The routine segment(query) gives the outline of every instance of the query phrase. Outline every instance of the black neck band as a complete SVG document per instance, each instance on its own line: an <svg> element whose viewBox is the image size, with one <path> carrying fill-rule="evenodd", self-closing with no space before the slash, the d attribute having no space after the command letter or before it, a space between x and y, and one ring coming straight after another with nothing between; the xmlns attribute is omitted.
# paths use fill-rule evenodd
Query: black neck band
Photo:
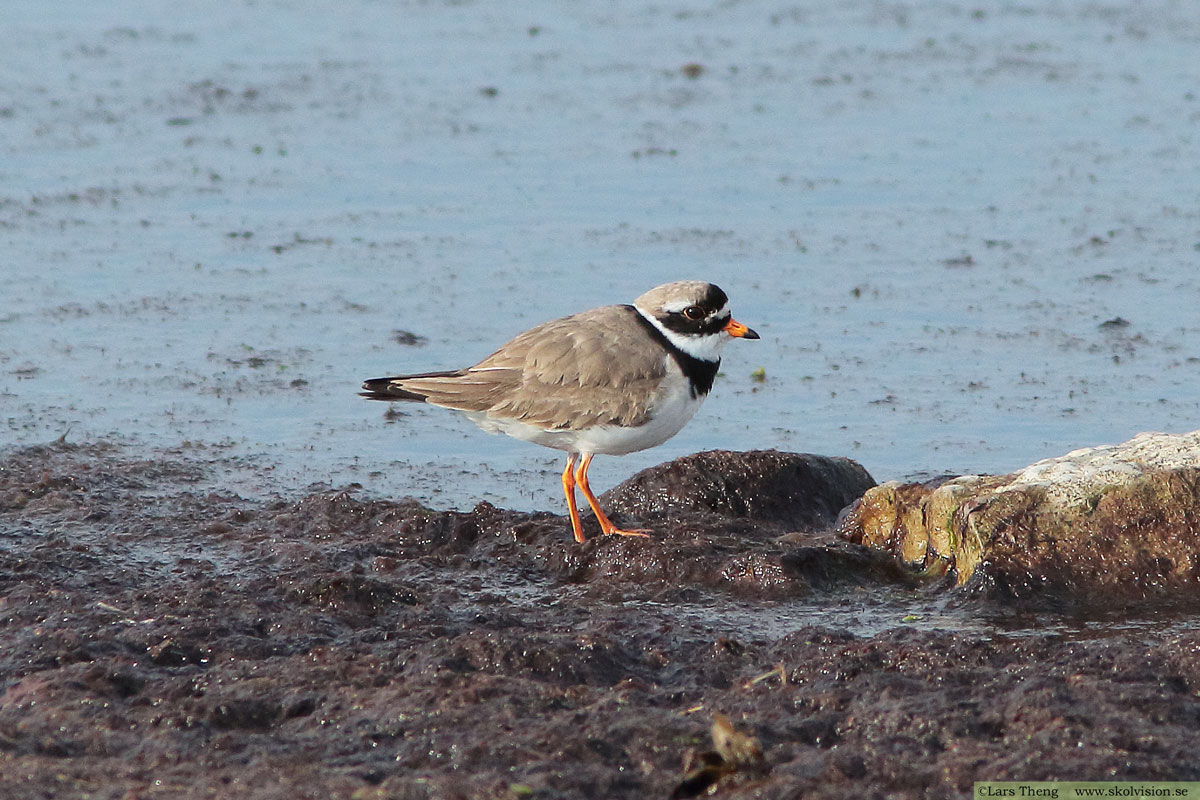
<svg viewBox="0 0 1200 800"><path fill-rule="evenodd" d="M663 346L679 366L689 382L692 397L704 397L710 392L721 361L707 361L688 354L669 339L664 333L633 306L628 306L637 320L652 338Z"/></svg>

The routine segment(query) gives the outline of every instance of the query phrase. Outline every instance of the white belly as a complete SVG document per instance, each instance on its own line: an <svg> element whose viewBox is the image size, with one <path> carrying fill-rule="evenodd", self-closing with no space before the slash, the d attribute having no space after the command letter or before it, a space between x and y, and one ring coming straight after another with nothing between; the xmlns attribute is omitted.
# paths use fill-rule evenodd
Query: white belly
<svg viewBox="0 0 1200 800"><path fill-rule="evenodd" d="M570 452L615 455L621 455L657 446L674 436L693 417L703 401L703 396L693 397L687 380L680 376L678 380L669 380L669 386L652 410L651 418L643 425L630 428L609 425L592 427L580 430L548 430L532 426L513 420L497 419L477 412L466 415L477 425L488 432L505 434L515 438Z"/></svg>

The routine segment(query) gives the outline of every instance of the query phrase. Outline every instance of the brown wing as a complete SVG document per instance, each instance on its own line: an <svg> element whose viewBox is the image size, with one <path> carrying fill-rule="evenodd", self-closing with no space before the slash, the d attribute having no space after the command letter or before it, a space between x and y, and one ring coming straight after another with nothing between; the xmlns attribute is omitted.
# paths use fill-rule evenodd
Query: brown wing
<svg viewBox="0 0 1200 800"><path fill-rule="evenodd" d="M457 372L389 379L393 389L423 396L429 403L465 411L484 413L493 418L511 419L547 429L579 429L602 424L640 425L647 420L648 404L666 370L665 356L636 318L637 312L630 306L608 306L545 323L521 334L475 366Z"/></svg>

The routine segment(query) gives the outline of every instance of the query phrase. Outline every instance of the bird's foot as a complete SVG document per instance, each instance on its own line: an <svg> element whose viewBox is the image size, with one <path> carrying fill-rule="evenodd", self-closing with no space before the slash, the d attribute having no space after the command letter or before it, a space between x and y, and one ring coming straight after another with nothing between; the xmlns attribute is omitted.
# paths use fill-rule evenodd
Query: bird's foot
<svg viewBox="0 0 1200 800"><path fill-rule="evenodd" d="M634 537L650 538L652 531L648 529L635 529L629 530L621 529L613 526L602 531L605 535L614 535Z"/></svg>

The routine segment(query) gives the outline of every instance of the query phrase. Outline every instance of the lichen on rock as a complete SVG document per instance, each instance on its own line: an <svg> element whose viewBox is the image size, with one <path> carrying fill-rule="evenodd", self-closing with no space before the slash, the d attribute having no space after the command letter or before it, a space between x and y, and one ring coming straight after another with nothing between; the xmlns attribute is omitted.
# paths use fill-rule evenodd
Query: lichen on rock
<svg viewBox="0 0 1200 800"><path fill-rule="evenodd" d="M1122 444L1082 449L1041 461L1006 476L969 475L908 484L889 482L868 490L841 523L842 536L869 547L886 550L909 566L934 575L953 572L956 586L985 584L1015 597L1032 597L1045 592L1085 599L1135 600L1200 592L1200 430L1185 434L1143 433Z"/></svg>

